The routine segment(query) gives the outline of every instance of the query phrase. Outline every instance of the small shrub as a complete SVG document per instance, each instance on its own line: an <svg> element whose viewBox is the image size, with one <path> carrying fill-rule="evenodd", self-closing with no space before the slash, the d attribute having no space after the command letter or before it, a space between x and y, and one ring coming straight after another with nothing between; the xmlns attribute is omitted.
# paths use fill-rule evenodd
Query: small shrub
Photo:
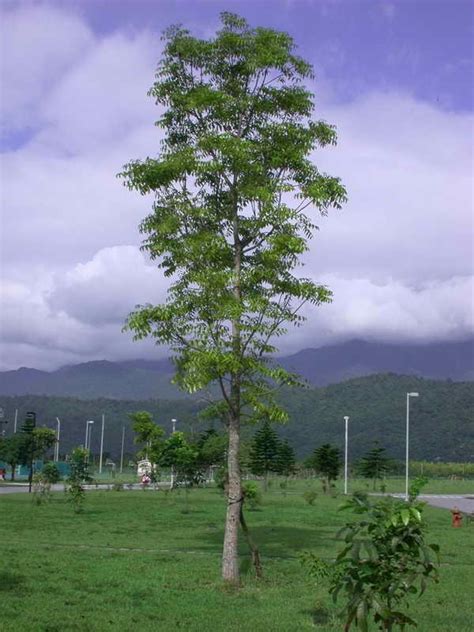
<svg viewBox="0 0 474 632"><path fill-rule="evenodd" d="M346 524L337 537L345 542L335 562L331 564L310 553L303 554L300 559L316 582L329 582L329 591L336 601L340 593L344 594L346 602L342 613L345 619L344 631L348 632L353 625L367 632L370 618L383 630L392 631L397 627L402 631L409 625L417 626L417 622L400 609L409 607L409 596L417 594L422 595L426 589L428 579L438 582L438 573L432 554L438 555L439 547L434 544L425 544L422 516L423 503L406 503L389 497L372 505L365 494L357 494L341 508L351 509L362 517Z"/></svg>
<svg viewBox="0 0 474 632"><path fill-rule="evenodd" d="M309 490L308 490L303 493L303 497L307 504L312 505L314 505L314 503L318 495L316 491L312 489L311 489Z"/></svg>
<svg viewBox="0 0 474 632"><path fill-rule="evenodd" d="M114 482L112 486L112 490L118 492L125 490L124 489L124 484L120 482Z"/></svg>
<svg viewBox="0 0 474 632"><path fill-rule="evenodd" d="M261 492L256 482L250 481L246 481L242 486L242 492L244 499L244 501L250 510L256 510L258 506L262 504Z"/></svg>
<svg viewBox="0 0 474 632"><path fill-rule="evenodd" d="M46 482L50 484L55 484L59 482L61 478L60 472L58 466L53 462L48 462L44 464L41 473L42 479Z"/></svg>

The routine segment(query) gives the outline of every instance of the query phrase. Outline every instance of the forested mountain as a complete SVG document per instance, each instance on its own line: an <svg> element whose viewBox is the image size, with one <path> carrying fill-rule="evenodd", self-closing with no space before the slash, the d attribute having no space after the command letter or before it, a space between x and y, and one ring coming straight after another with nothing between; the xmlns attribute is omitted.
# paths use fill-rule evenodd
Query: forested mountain
<svg viewBox="0 0 474 632"><path fill-rule="evenodd" d="M359 458L377 439L393 458L404 459L405 440L406 391L419 391L420 397L411 401L411 428L410 451L413 459L472 461L474 457L474 389L472 383L427 380L410 376L383 374L349 380L342 383L322 388L294 389L281 393L281 399L290 415L289 424L277 427L279 435L288 438L300 458L306 456L318 445L327 442L343 447L344 435L344 415L349 415L350 459ZM125 451L131 454L136 450L127 413L147 409L154 415L155 421L170 431L172 417L178 420L177 428L196 434L210 425L197 417L203 406L198 400L151 400L143 401L106 399L84 400L73 398L30 396L0 396L0 404L8 421L6 435L13 431L13 418L17 408L19 425L27 411L36 411L39 423L54 428L57 415L61 421L61 453L69 452L71 448L84 442L86 420L91 419L95 421L92 432L92 449L96 454L99 449L101 415L105 414L105 451L116 456L120 453L122 426L126 426ZM248 437L254 432L254 428L248 428L243 432ZM216 421L213 426L218 429L221 423Z"/></svg>
<svg viewBox="0 0 474 632"><path fill-rule="evenodd" d="M427 378L462 381L474 379L474 339L462 342L450 343L435 343L424 345L401 345L355 341L313 349L306 349L279 359L282 365L299 374L312 385L323 386L360 376L389 372L404 375L414 375ZM77 397L83 399L94 399L100 397L137 400L153 398L168 399L180 399L187 396L169 382L174 368L168 359L153 361L139 360L119 362L96 361L64 367L52 372L23 368L13 371L0 372L0 395L24 395L28 394Z"/></svg>

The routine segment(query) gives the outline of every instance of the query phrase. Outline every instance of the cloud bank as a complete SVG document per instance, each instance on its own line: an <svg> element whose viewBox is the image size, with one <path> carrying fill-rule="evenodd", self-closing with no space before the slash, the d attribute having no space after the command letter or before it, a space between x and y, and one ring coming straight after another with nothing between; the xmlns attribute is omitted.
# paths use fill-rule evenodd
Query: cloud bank
<svg viewBox="0 0 474 632"><path fill-rule="evenodd" d="M127 192L115 176L129 159L157 155L160 137L153 124L159 113L146 95L161 48L157 33L123 30L99 37L78 14L46 5L25 5L4 11L7 36L1 71L5 89L2 107L4 150L2 154L2 294L1 331L3 342L0 369L24 365L51 369L65 363L103 358L149 357L166 354L148 342L136 344L120 331L124 319L136 303L163 300L167 284L160 271L149 264L139 251L138 223L150 209L150 200ZM321 169L341 177L349 191L349 202L344 209L319 220L320 228L305 259L304 274L330 286L334 293L333 303L307 313L308 323L301 329L289 333L282 345L283 352L353 338L414 341L461 339L473 335L473 263L471 114L442 111L405 94L373 92L343 105L331 102L330 89L320 96L316 116L337 124L340 141L338 147L315 153L314 160Z"/></svg>

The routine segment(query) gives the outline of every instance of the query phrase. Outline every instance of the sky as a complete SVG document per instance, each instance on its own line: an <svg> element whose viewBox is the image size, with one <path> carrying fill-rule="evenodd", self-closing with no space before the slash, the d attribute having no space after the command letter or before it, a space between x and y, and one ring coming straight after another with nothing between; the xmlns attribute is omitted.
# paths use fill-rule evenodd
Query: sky
<svg viewBox="0 0 474 632"><path fill-rule="evenodd" d="M465 339L474 335L473 302L473 3L469 0L251 0L124 0L2 1L1 6L1 154L0 371L26 366L51 370L63 365L91 360L163 357L168 352L147 341L136 343L120 330L127 315L137 303L163 301L168 282L140 253L139 221L149 212L151 200L127 191L115 176L130 159L159 155L159 138L154 122L160 114L146 92L152 83L162 44L159 34L170 24L181 23L199 37L211 37L218 26L220 11L233 11L246 17L252 26L266 26L291 33L301 55L314 65L315 117L337 125L338 147L321 149L313 156L318 168L343 179L350 199L343 209L318 220L319 229L305 258L304 274L333 289L333 303L307 311L307 323L278 342L282 353L354 339L422 343Z"/></svg>

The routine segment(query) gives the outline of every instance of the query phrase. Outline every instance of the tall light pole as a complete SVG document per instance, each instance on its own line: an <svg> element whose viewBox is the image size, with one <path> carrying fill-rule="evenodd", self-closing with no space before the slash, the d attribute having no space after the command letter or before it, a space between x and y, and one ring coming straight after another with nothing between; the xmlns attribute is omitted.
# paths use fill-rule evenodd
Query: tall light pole
<svg viewBox="0 0 474 632"><path fill-rule="evenodd" d="M409 497L409 417L410 397L418 397L420 393L416 392L411 392L406 394L406 470L405 493L405 501L409 502L408 501Z"/></svg>
<svg viewBox="0 0 474 632"><path fill-rule="evenodd" d="M56 416L57 426L56 440L55 453L55 457L54 459L57 463L59 460L59 451L60 431L60 419Z"/></svg>
<svg viewBox="0 0 474 632"><path fill-rule="evenodd" d="M171 472L170 489L173 489L174 485L174 467L172 464L171 468ZM172 433L173 435L176 431L176 424L177 420L174 418L171 419L172 425Z"/></svg>
<svg viewBox="0 0 474 632"><path fill-rule="evenodd" d="M349 416L344 416L345 426L345 453L344 476L344 494L347 495L348 491L348 428Z"/></svg>
<svg viewBox="0 0 474 632"><path fill-rule="evenodd" d="M123 467L124 447L125 430L125 426L123 426L122 429L122 434L121 449L120 468L120 472L122 475Z"/></svg>
<svg viewBox="0 0 474 632"><path fill-rule="evenodd" d="M102 473L102 469L103 451L104 431L105 420L105 416L106 415L102 414L102 419L101 436L100 447L99 468L99 473Z"/></svg>
<svg viewBox="0 0 474 632"><path fill-rule="evenodd" d="M18 410L19 409L15 409L14 426L14 432L16 435L17 429L18 411Z"/></svg>
<svg viewBox="0 0 474 632"><path fill-rule="evenodd" d="M85 449L88 450L90 449L90 436L91 432L89 430L89 426L94 423L94 420L87 420L86 423L85 445Z"/></svg>

